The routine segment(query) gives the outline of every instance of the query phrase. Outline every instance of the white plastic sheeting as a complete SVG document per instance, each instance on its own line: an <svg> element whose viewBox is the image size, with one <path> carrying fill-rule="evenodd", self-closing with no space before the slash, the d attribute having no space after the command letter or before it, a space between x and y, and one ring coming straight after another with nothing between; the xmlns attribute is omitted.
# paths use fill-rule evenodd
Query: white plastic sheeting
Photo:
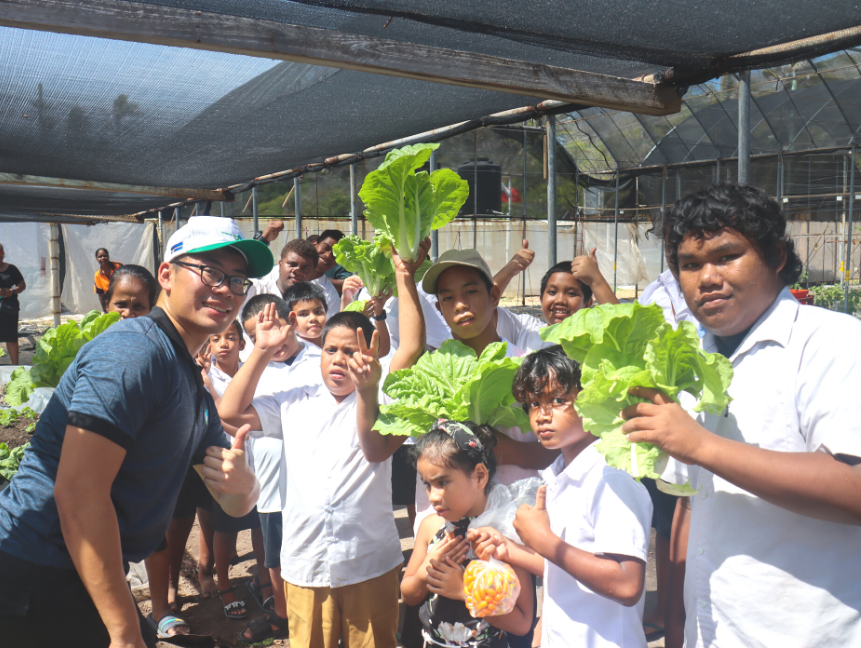
<svg viewBox="0 0 861 648"><path fill-rule="evenodd" d="M91 226L81 225L62 225L66 259L66 271L62 294L62 303L69 310L76 313L84 313L102 309L94 291L94 276L99 267L94 252L99 248L104 247L109 251L111 260L123 263L140 265L152 271L154 267L153 240L153 223L139 224L110 222Z"/></svg>
<svg viewBox="0 0 861 648"><path fill-rule="evenodd" d="M51 312L50 260L49 255L50 225L42 223L0 223L0 239L5 251L5 261L19 268L24 278L27 288L19 297L20 310L19 315L20 320L49 316Z"/></svg>

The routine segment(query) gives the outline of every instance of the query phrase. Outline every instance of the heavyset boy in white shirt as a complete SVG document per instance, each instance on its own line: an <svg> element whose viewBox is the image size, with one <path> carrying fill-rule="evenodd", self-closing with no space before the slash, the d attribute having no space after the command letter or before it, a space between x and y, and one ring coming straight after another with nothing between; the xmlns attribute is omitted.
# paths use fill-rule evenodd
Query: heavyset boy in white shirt
<svg viewBox="0 0 861 648"><path fill-rule="evenodd" d="M686 615L685 636L688 647L735 645L768 648L775 646L861 646L861 526L814 519L769 503L703 468L671 461L663 478L682 485L689 479L699 493L692 497L684 598ZM801 306L785 287L768 310L762 315L730 358L735 372L728 392L734 399L722 415L696 415L697 421L713 433L765 449L791 453L824 453L861 460L861 363L861 321L817 307ZM718 350L714 336L706 332L702 345L709 353Z"/></svg>

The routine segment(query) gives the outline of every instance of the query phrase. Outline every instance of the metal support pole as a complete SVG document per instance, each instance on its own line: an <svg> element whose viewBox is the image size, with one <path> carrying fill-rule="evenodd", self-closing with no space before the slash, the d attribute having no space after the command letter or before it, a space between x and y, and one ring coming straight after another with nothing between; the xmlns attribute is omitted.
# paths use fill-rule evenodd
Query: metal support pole
<svg viewBox="0 0 861 648"><path fill-rule="evenodd" d="M526 215L527 171L527 132L524 128L523 135L523 188L521 196L522 208L522 237L526 241ZM522 305L525 306L526 278L525 270L521 273L522 287Z"/></svg>
<svg viewBox="0 0 861 648"><path fill-rule="evenodd" d="M174 209L174 216L173 220L174 226L174 233L179 227L179 214L180 212L178 207Z"/></svg>
<svg viewBox="0 0 861 648"><path fill-rule="evenodd" d="M804 265L804 270L807 275L807 279L805 281L805 287L809 288L810 249L810 229L811 207L811 186L812 164L812 157L808 157L807 197L806 234L806 255Z"/></svg>
<svg viewBox="0 0 861 648"><path fill-rule="evenodd" d="M477 225L478 203L478 188L477 184L478 172L477 165L478 161L477 156L477 129L474 133L474 162L473 185L473 249L477 249Z"/></svg>
<svg viewBox="0 0 861 648"><path fill-rule="evenodd" d="M439 256L439 234L438 230L434 229L431 232L431 258L433 262L436 262ZM432 151L429 160L429 173L432 174L436 169L436 151Z"/></svg>
<svg viewBox="0 0 861 648"><path fill-rule="evenodd" d="M301 187L302 177L298 175L294 180L294 190L295 212L295 238L302 238L301 200Z"/></svg>
<svg viewBox="0 0 861 648"><path fill-rule="evenodd" d="M578 225L579 203L579 167L575 167L575 194L574 225L575 234L574 241L574 257L577 257L578 243Z"/></svg>
<svg viewBox="0 0 861 648"><path fill-rule="evenodd" d="M59 243L59 224L53 223L50 226L50 244L49 248L50 260L51 284L53 325L57 328L60 324L61 303L60 290Z"/></svg>
<svg viewBox="0 0 861 648"><path fill-rule="evenodd" d="M156 268L161 261L164 256L163 252L164 240L163 224L162 215L162 211L160 210L158 211L157 234L158 246L156 264Z"/></svg>
<svg viewBox="0 0 861 648"><path fill-rule="evenodd" d="M260 231L259 229L258 216L258 199L257 188L256 186L252 188L252 205L253 227L253 236L257 236Z"/></svg>
<svg viewBox="0 0 861 648"><path fill-rule="evenodd" d="M665 253L665 238L666 216L666 188L667 170L665 165L662 177L661 196L662 196L661 211L661 217L660 234L661 242L660 269L661 273L664 273Z"/></svg>
<svg viewBox="0 0 861 648"><path fill-rule="evenodd" d="M614 294L616 293L617 287L617 267L618 245L618 228L619 206L619 194L620 172L617 164L615 195L615 206L614 225L615 229L614 242L614 261L613 274L614 278L613 287Z"/></svg>
<svg viewBox="0 0 861 648"><path fill-rule="evenodd" d="M358 234L358 228L356 206L356 187L355 170L356 164L354 163L350 165L350 204L351 226L351 234L354 236Z"/></svg>
<svg viewBox="0 0 861 648"><path fill-rule="evenodd" d="M751 100L750 89L750 71L739 73L738 100L738 183L746 185L750 183L750 104Z"/></svg>
<svg viewBox="0 0 861 648"><path fill-rule="evenodd" d="M556 184L556 121L554 115L549 115L546 122L548 162L547 199L548 223L548 262L550 267L556 265L557 259Z"/></svg>
<svg viewBox="0 0 861 648"><path fill-rule="evenodd" d="M220 207L220 215L221 217L225 217L225 204L223 201L219 203Z"/></svg>
<svg viewBox="0 0 861 648"><path fill-rule="evenodd" d="M782 154L779 154L778 159L777 169L776 192L776 199L780 205L783 195L783 161Z"/></svg>
<svg viewBox="0 0 861 648"><path fill-rule="evenodd" d="M855 188L856 162L856 147L854 141L851 150L849 192L848 209L847 238L844 275L844 297L843 312L848 314L848 302L849 282L851 270L852 250L852 235L854 208Z"/></svg>
<svg viewBox="0 0 861 648"><path fill-rule="evenodd" d="M716 158L715 179L715 184L719 184L721 180L721 163L719 157L717 160Z"/></svg>

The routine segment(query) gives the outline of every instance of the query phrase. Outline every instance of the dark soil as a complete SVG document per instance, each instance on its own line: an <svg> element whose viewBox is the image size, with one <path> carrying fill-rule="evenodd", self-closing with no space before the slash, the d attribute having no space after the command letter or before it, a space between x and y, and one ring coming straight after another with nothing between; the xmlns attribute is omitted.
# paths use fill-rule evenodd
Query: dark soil
<svg viewBox="0 0 861 648"><path fill-rule="evenodd" d="M26 428L36 420L28 418L21 417L9 427L0 427L0 442L5 442L10 449L24 445L32 440L32 434L25 432Z"/></svg>

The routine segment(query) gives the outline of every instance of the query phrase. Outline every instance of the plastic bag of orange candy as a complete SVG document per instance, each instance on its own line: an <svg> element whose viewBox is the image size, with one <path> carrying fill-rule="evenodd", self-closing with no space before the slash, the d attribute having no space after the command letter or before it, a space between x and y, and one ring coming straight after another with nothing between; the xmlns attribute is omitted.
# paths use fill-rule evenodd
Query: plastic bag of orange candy
<svg viewBox="0 0 861 648"><path fill-rule="evenodd" d="M514 608L521 589L519 580L511 565L492 558L490 561L474 560L469 563L464 572L464 580L465 602L469 612L475 618L479 618L509 614Z"/></svg>

